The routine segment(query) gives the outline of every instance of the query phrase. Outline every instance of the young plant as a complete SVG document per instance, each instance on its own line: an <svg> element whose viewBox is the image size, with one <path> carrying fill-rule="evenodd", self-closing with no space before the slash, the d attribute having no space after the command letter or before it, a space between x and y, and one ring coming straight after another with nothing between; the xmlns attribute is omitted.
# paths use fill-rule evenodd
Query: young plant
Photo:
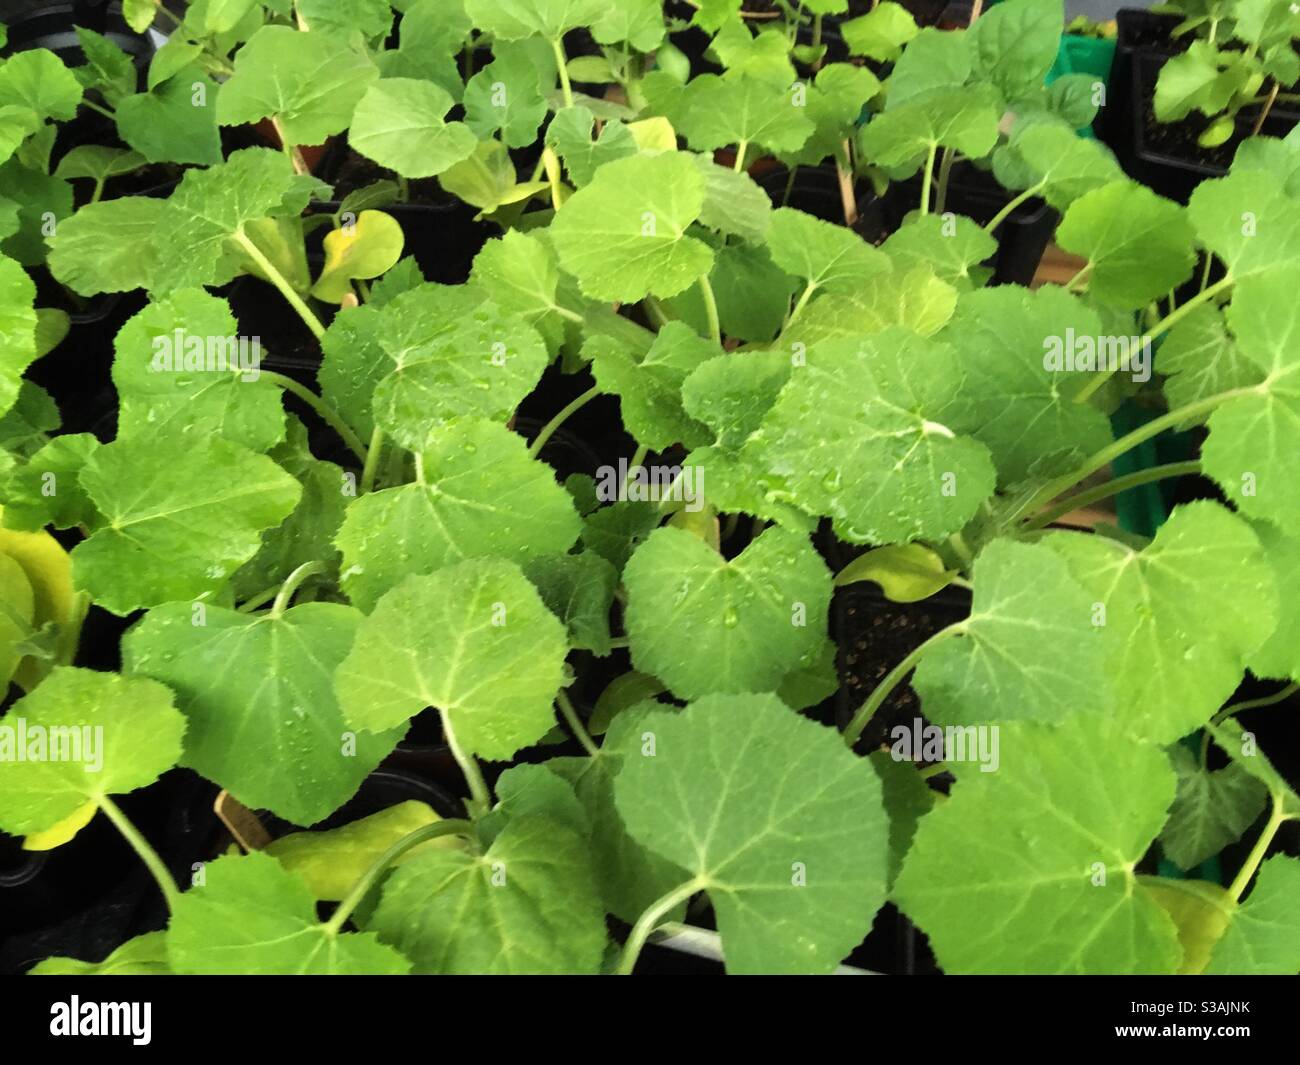
<svg viewBox="0 0 1300 1065"><path fill-rule="evenodd" d="M1174 37L1196 33L1184 52L1171 58L1160 68L1153 105L1158 121L1175 123L1197 110L1209 120L1196 139L1201 148L1214 148L1226 142L1236 133L1238 114L1245 108L1262 104L1250 132L1258 135L1273 105L1279 100L1296 100L1296 94L1280 92L1300 80L1300 59L1293 44L1300 35L1300 16L1286 0L1269 0L1265 4L1240 0L1199 0L1193 3L1172 3L1158 9L1182 14L1183 20L1173 31ZM1271 88L1261 96L1261 89L1271 82Z"/></svg>
<svg viewBox="0 0 1300 1065"><path fill-rule="evenodd" d="M1185 208L1142 189L1048 116L1001 131L1002 107L1043 101L1020 81L1024 53L992 46L1031 14L1012 0L993 28L907 46L949 49L966 104L945 111L904 50L867 139L880 164L914 172L955 146L1064 213L1057 240L1087 264L1067 285L984 287L993 238L972 220L923 210L877 248L846 228L771 203L745 171L748 151L799 152L819 127L774 75L733 69L677 87L648 73L645 110L602 118L575 98L534 135L548 181L489 212L497 227L462 284L428 282L381 210L337 214L322 267L299 274L304 212L321 189L283 151L251 147L185 176L170 197L86 203L51 238L50 269L93 292L143 289L149 302L118 331L112 371L120 405L114 440L19 432L37 328L33 285L15 262L0 295L18 357L3 364L4 523L46 543L44 528L70 531L64 581L101 610L129 617L118 674L77 666L74 612L41 620L24 540L0 537L0 589L15 623L0 636L24 693L0 720L0 826L35 848L65 846L99 813L116 825L156 878L170 921L101 960L48 959L37 972L631 973L648 942L710 912L728 972L828 973L853 952L888 899L924 930L945 972L1296 972L1300 931L1289 908L1300 865L1276 846L1300 801L1240 717L1295 692L1300 496L1289 473L1300 420L1294 292L1300 281L1295 145L1249 140L1228 177L1201 185ZM208 862L185 886L116 802L178 764L308 831ZM968 587L971 610L892 666L839 731L817 720L840 681L827 619L835 588L863 579L903 602ZM309 831L340 808L428 710L463 777L463 818L403 804L331 831ZM370 82L348 122L357 150L388 156L397 172L427 165L458 137L430 78L381 76ZM321 352L314 387L243 359L225 284L244 273L271 282L255 291L298 315ZM1058 519L1099 498L1196 470L1224 494L1179 507L1154 537L1062 527ZM467 0L470 25L499 44L537 39L562 71L573 0ZM926 720L946 730L932 752L860 751L864 729L910 675ZM600 397L615 398L629 449L603 448L597 469L559 469L581 411ZM1095 476L1165 428L1204 425L1200 459L1100 481ZM1154 845L1185 869L1243 837L1266 814L1228 885L1137 872ZM404 100L416 132L398 136L364 102L373 91ZM1161 412L1118 437L1107 413L1125 395ZM48 759L48 738L76 728L99 759ZM1264 700L1233 702L1246 671L1281 684ZM841 117L861 93L832 79L822 88ZM1176 303L1202 258L1223 273ZM525 436L521 408L544 401L550 418ZM827 545L865 551L834 573ZM543 377L573 376L557 401ZM1162 339L1154 375L1145 340Z"/></svg>

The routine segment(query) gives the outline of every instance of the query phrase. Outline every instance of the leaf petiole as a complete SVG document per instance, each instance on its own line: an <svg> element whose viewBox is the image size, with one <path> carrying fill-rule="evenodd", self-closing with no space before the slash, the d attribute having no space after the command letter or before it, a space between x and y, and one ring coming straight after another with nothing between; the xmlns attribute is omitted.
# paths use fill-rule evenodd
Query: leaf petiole
<svg viewBox="0 0 1300 1065"><path fill-rule="evenodd" d="M232 234L232 239L245 251L298 314L317 340L323 339L325 327L280 272L241 227Z"/></svg>
<svg viewBox="0 0 1300 1065"><path fill-rule="evenodd" d="M567 61L561 40L552 38L551 43L558 69L565 105L568 109L574 106L574 97L571 83L567 68Z"/></svg>
<svg viewBox="0 0 1300 1065"><path fill-rule="evenodd" d="M372 490L375 482L380 457L385 440L385 435L382 429L376 426L372 432L363 467L359 489L360 493L364 494Z"/></svg>
<svg viewBox="0 0 1300 1065"><path fill-rule="evenodd" d="M1234 903L1239 902L1246 889L1264 858L1278 831L1287 818L1283 811L1283 796L1279 793L1272 793L1272 806L1269 818L1237 875L1228 889L1228 893Z"/></svg>
<svg viewBox="0 0 1300 1065"><path fill-rule="evenodd" d="M272 371L260 370L260 377L301 399L336 432L352 452L362 461L363 467L369 457L367 450L360 439L334 410L320 397L291 377Z"/></svg>
<svg viewBox="0 0 1300 1065"><path fill-rule="evenodd" d="M444 736L450 749L464 776L470 792L470 798L467 804L472 817L476 818L488 812L492 806L492 798L479 766L473 755L462 750L456 738L446 711L440 711Z"/></svg>
<svg viewBox="0 0 1300 1065"><path fill-rule="evenodd" d="M562 690L556 694L556 701L565 720L575 737L587 753L593 757L598 756L600 752L576 711L566 692Z"/></svg>
<svg viewBox="0 0 1300 1065"><path fill-rule="evenodd" d="M313 561L299 566L289 574L276 596L269 615L273 619L281 616L288 607L293 596L301 585L309 578L325 571L325 563L318 561Z"/></svg>
<svg viewBox="0 0 1300 1065"><path fill-rule="evenodd" d="M180 896L180 891L170 872L156 851L115 803L107 796L101 796L96 799L97 804L135 851L154 878L163 894L169 910L174 912L176 902Z"/></svg>
<svg viewBox="0 0 1300 1065"><path fill-rule="evenodd" d="M1253 394L1266 394L1262 385L1230 390L1190 403L1151 420L1094 454L1080 467L1047 483L1024 502L1007 518L1003 529L1013 528L1024 516L1033 512L1133 448L1165 431L1234 399Z"/></svg>
<svg viewBox="0 0 1300 1065"><path fill-rule="evenodd" d="M1028 521L1021 529L1025 532L1043 528L1073 511L1139 486L1169 478L1195 474L1201 471L1200 461L1192 460L1153 467L1116 478L1068 497Z"/></svg>
<svg viewBox="0 0 1300 1065"><path fill-rule="evenodd" d="M703 880L695 878L668 892L649 906L640 916L628 936L615 975L630 975L647 940L666 914L707 886Z"/></svg>
<svg viewBox="0 0 1300 1065"><path fill-rule="evenodd" d="M703 297L711 339L721 347L722 340L719 311L714 292L707 274L701 274L698 283Z"/></svg>
<svg viewBox="0 0 1300 1065"><path fill-rule="evenodd" d="M581 394L559 411L542 429L529 447L529 457L536 457L554 434L569 417L588 402L596 397L600 392L599 386L595 386Z"/></svg>
<svg viewBox="0 0 1300 1065"><path fill-rule="evenodd" d="M469 836L473 830L472 822L461 819L447 819L422 826L393 843L367 870L348 893L324 927L328 934L338 934L352 913L371 890L385 870L407 851L426 841L448 835L459 834Z"/></svg>
<svg viewBox="0 0 1300 1065"><path fill-rule="evenodd" d="M942 641L966 631L967 623L963 621L942 629L924 641L891 670L874 690L844 730L843 737L850 749L855 745L873 716L895 688L907 677L930 649Z"/></svg>

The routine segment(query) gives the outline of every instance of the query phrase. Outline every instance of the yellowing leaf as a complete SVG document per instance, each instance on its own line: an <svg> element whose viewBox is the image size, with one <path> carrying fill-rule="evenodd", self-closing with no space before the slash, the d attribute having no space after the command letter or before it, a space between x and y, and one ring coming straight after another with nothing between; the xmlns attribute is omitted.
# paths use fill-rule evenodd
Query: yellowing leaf
<svg viewBox="0 0 1300 1065"><path fill-rule="evenodd" d="M30 851L43 851L52 850L70 841L84 827L92 820L98 809L98 803L90 801L56 824L45 830L29 834L23 841L23 849Z"/></svg>
<svg viewBox="0 0 1300 1065"><path fill-rule="evenodd" d="M25 532L0 528L0 552L19 563L31 585L34 601L32 623L35 629L52 622L60 627L59 649L69 658L76 644L86 604L73 585L70 556L48 532ZM28 692L45 676L52 664L29 658L19 664L14 680Z"/></svg>
<svg viewBox="0 0 1300 1065"><path fill-rule="evenodd" d="M936 553L920 544L910 543L886 546L869 551L851 562L836 576L835 583L839 586L870 580L879 585L887 598L895 602L916 602L930 597L949 584L954 575Z"/></svg>
<svg viewBox="0 0 1300 1065"><path fill-rule="evenodd" d="M389 214L375 210L363 210L354 221L328 233L324 238L325 264L312 290L312 295L331 303L340 303L351 291L351 280L370 279L385 273L395 265L401 257L405 239L400 226Z"/></svg>

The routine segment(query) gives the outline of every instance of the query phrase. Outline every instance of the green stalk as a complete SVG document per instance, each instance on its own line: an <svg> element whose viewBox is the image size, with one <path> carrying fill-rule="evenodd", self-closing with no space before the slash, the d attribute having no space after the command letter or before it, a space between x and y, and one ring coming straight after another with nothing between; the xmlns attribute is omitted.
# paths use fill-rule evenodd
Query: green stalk
<svg viewBox="0 0 1300 1065"><path fill-rule="evenodd" d="M180 896L180 891L170 872L156 851L115 803L107 796L100 796L95 800L98 806L112 822L140 858L156 881L163 894L170 912L174 912L176 903Z"/></svg>
<svg viewBox="0 0 1300 1065"><path fill-rule="evenodd" d="M246 600L237 608L238 612L249 613L255 611L274 599L280 590L281 585L276 585L262 591Z"/></svg>
<svg viewBox="0 0 1300 1065"><path fill-rule="evenodd" d="M733 170L738 173L742 172L744 163L748 148L748 142L742 140L737 146Z"/></svg>
<svg viewBox="0 0 1300 1065"><path fill-rule="evenodd" d="M1185 405L1149 421L1091 456L1082 466L1047 483L1022 504L1007 519L1003 529L1013 528L1025 515L1033 512L1133 448L1169 429L1209 411L1233 399L1252 394L1261 394L1264 390L1259 386L1231 390Z"/></svg>
<svg viewBox="0 0 1300 1065"><path fill-rule="evenodd" d="M1229 717L1248 710L1263 708L1283 702L1300 690L1300 684L1292 683L1288 684L1278 691L1270 695L1243 701L1228 706L1216 713L1212 721L1217 723Z"/></svg>
<svg viewBox="0 0 1300 1065"><path fill-rule="evenodd" d="M539 454L547 442L569 417L588 402L596 397L600 392L599 386L595 386L580 395L563 408L544 426L529 448L529 455L534 458Z"/></svg>
<svg viewBox="0 0 1300 1065"><path fill-rule="evenodd" d="M1272 796L1272 806L1269 818L1242 867L1228 889L1228 893L1234 902L1239 902L1246 889L1266 854L1283 822L1287 819L1283 812L1283 797L1275 792Z"/></svg>
<svg viewBox="0 0 1300 1065"><path fill-rule="evenodd" d="M942 214L946 206L946 199L951 170L956 159L957 153L955 149L950 147L945 147L940 162L938 179L936 188L935 205L935 214Z"/></svg>
<svg viewBox="0 0 1300 1065"><path fill-rule="evenodd" d="M83 98L80 103L103 116L115 121L116 117L113 111L88 99Z"/></svg>
<svg viewBox="0 0 1300 1065"><path fill-rule="evenodd" d="M304 402L336 432L352 452L365 464L369 457L366 447L355 433L332 408L320 397L294 379L276 372L260 370L260 376L278 387L293 394Z"/></svg>
<svg viewBox="0 0 1300 1065"><path fill-rule="evenodd" d="M985 232L992 233L1018 207L1042 191L1043 186L1041 183L1023 191L1011 200L983 227Z"/></svg>
<svg viewBox="0 0 1300 1065"><path fill-rule="evenodd" d="M376 425L373 431L367 451L360 482L360 493L364 494L372 490L376 479L380 456L382 452L385 439L384 431Z"/></svg>
<svg viewBox="0 0 1300 1065"><path fill-rule="evenodd" d="M1201 468L1200 461L1192 460L1161 465L1119 477L1070 496L1028 521L1021 529L1025 532L1046 527L1068 513L1136 487L1166 479L1199 473Z"/></svg>
<svg viewBox="0 0 1300 1065"><path fill-rule="evenodd" d="M552 38L551 43L556 60L564 99L566 107L574 107L574 97L570 79L567 69L567 61L561 40Z"/></svg>
<svg viewBox="0 0 1300 1065"><path fill-rule="evenodd" d="M847 746L851 748L855 745L868 723L889 695L917 665L921 659L932 647L948 638L966 632L966 622L960 622L940 630L915 649L890 671L875 689L844 730L843 735Z"/></svg>
<svg viewBox="0 0 1300 1065"><path fill-rule="evenodd" d="M648 453L648 447L644 445L639 445L636 449L629 464L626 474L619 488L619 498L625 498L627 485L633 474L633 471L642 465Z"/></svg>
<svg viewBox="0 0 1300 1065"><path fill-rule="evenodd" d="M422 826L393 843L367 870L348 893L324 927L330 936L339 933L352 913L372 889L384 871L406 852L418 845L432 839L455 834L472 835L473 824L467 820L447 819Z"/></svg>
<svg viewBox="0 0 1300 1065"><path fill-rule="evenodd" d="M599 755L599 750L577 713L566 693L562 690L557 692L556 701L566 722L576 738L588 755L595 757Z"/></svg>
<svg viewBox="0 0 1300 1065"><path fill-rule="evenodd" d="M805 308L812 297L817 290L817 284L813 281L809 281L799 299L791 311L782 330L784 332L799 316Z"/></svg>
<svg viewBox="0 0 1300 1065"><path fill-rule="evenodd" d="M721 347L722 341L719 312L714 292L707 274L701 274L698 282L704 301L711 339Z"/></svg>
<svg viewBox="0 0 1300 1065"><path fill-rule="evenodd" d="M479 766L473 755L462 750L457 741L446 711L440 712L442 722L444 737L465 778L470 791L471 797L467 805L472 816L476 818L488 812L492 805L491 793L486 784Z"/></svg>
<svg viewBox="0 0 1300 1065"><path fill-rule="evenodd" d="M1232 285L1235 280L1229 275L1205 289L1159 321L1147 332L1150 337L1154 338L1167 331L1198 307ZM1100 389L1115 371L1108 371L1104 373L1097 373L1079 392L1075 397L1074 402L1079 403L1085 402Z"/></svg>
<svg viewBox="0 0 1300 1065"><path fill-rule="evenodd" d="M781 202L781 206L788 206L790 197L793 191L796 180L798 168L798 164L795 164L790 167Z"/></svg>
<svg viewBox="0 0 1300 1065"><path fill-rule="evenodd" d="M630 975L647 940L666 914L704 888L706 884L698 879L693 879L668 892L650 905L641 915L633 927L626 942L615 975Z"/></svg>
<svg viewBox="0 0 1300 1065"><path fill-rule="evenodd" d="M319 561L313 561L299 566L287 577L275 598L269 617L274 618L280 617L288 607L292 597L303 583L311 577L325 571L326 567L324 563Z"/></svg>
<svg viewBox="0 0 1300 1065"><path fill-rule="evenodd" d="M657 299L652 296L648 296L642 301L642 305L645 309L647 316L653 324L656 332L661 331L671 320Z"/></svg>
<svg viewBox="0 0 1300 1065"><path fill-rule="evenodd" d="M284 277L256 244L246 235L241 227L232 234L232 239L241 246L298 314L318 341L324 337L325 329L319 320Z"/></svg>
<svg viewBox="0 0 1300 1065"><path fill-rule="evenodd" d="M929 147L925 164L919 210L919 214L924 217L930 213L930 201L936 157L938 146L937 142L932 142Z"/></svg>

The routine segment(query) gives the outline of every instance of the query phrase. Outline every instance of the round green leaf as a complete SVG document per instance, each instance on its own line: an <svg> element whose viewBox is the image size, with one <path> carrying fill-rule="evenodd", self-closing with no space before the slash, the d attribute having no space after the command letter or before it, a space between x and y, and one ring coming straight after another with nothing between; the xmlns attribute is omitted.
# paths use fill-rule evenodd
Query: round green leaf
<svg viewBox="0 0 1300 1065"><path fill-rule="evenodd" d="M657 529L633 554L623 575L628 594L625 622L635 669L658 677L679 696L687 699L718 692L771 691L821 640L831 592L831 575L803 535L777 527L767 529L730 562L698 537L678 528Z"/></svg>
<svg viewBox="0 0 1300 1065"><path fill-rule="evenodd" d="M397 727L428 706L436 707L447 716L460 747L487 759L507 759L548 732L555 722L552 703L562 682L567 643L563 628L516 566L499 559L481 559L448 567L430 576L411 576L383 597L361 625L352 650L336 671L336 689L346 720L355 727L376 731Z"/></svg>

